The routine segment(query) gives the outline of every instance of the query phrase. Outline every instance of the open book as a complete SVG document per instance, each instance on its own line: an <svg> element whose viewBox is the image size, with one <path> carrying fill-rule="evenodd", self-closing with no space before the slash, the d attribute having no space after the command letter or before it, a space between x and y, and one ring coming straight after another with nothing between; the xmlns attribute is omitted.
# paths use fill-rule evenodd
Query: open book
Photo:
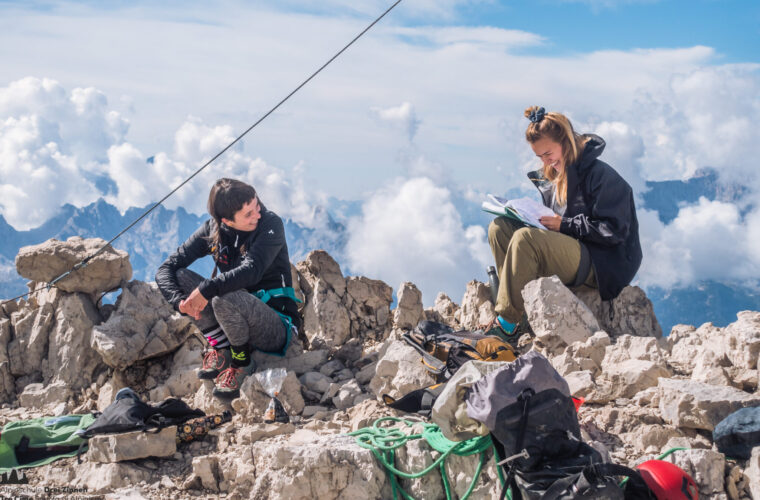
<svg viewBox="0 0 760 500"><path fill-rule="evenodd" d="M509 200L494 195L488 194L488 199L482 203L482 210L496 215L509 217L529 226L546 229L539 221L540 217L557 215L551 209L536 201L530 198L521 198Z"/></svg>

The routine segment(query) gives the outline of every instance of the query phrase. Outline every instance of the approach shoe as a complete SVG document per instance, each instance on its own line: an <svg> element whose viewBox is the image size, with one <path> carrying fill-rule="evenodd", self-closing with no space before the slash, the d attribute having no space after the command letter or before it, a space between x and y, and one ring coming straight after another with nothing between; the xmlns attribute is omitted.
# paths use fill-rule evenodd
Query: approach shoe
<svg viewBox="0 0 760 500"><path fill-rule="evenodd" d="M215 387L212 392L213 396L223 399L234 399L240 396L240 388L245 378L255 372L256 366L255 360L251 359L249 365L242 367L230 366L219 374L215 380Z"/></svg>
<svg viewBox="0 0 760 500"><path fill-rule="evenodd" d="M201 368L197 372L198 379L209 380L213 380L224 370L231 366L231 352L229 348L225 348L219 350L212 348L207 351L204 356Z"/></svg>

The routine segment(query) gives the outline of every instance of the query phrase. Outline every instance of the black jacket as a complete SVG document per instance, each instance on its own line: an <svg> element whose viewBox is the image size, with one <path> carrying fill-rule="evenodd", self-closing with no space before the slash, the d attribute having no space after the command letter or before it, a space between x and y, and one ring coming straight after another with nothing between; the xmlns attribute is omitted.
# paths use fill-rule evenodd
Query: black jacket
<svg viewBox="0 0 760 500"><path fill-rule="evenodd" d="M601 298L605 300L613 299L631 282L638 270L642 260L642 252L639 239L638 226L632 188L612 167L598 159L605 147L604 139L590 133L579 161L567 168L567 206L560 225L560 232L580 240L589 251L594 268ZM552 194L552 183L543 177L542 170L531 172L527 175L540 191L545 205L551 208Z"/></svg>
<svg viewBox="0 0 760 500"><path fill-rule="evenodd" d="M289 257L283 223L279 216L261 204L261 217L255 230L249 232L239 231L222 225L220 231L220 246L212 250L212 245L209 239L217 223L210 218L160 266L155 277L157 285L168 302L177 309L180 301L188 297L179 287L176 275L177 269L186 268L196 260L212 253L220 271L216 277L204 280L198 286L200 292L207 300L241 289L253 292L292 286ZM301 324L296 302L287 298L273 298L267 303L270 307L291 317L295 326L300 328ZM246 253L240 253L243 246Z"/></svg>

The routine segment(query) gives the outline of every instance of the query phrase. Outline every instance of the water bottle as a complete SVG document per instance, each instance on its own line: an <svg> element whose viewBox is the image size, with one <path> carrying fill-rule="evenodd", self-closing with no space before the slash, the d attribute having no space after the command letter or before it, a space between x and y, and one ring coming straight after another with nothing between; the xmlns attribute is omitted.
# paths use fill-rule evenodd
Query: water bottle
<svg viewBox="0 0 760 500"><path fill-rule="evenodd" d="M487 270L489 285L491 291L492 301L495 306L497 302L498 291L499 287L499 279L494 266L488 266Z"/></svg>

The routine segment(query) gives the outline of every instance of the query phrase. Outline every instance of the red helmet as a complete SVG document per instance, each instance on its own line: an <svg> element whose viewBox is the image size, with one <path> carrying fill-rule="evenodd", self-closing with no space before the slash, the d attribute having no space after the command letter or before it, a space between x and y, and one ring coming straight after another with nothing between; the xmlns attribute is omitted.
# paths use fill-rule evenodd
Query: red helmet
<svg viewBox="0 0 760 500"><path fill-rule="evenodd" d="M649 460L639 465L637 468L646 483L655 495L658 500L698 500L698 489L696 484L692 478L684 471L680 468L672 463L661 460Z"/></svg>

